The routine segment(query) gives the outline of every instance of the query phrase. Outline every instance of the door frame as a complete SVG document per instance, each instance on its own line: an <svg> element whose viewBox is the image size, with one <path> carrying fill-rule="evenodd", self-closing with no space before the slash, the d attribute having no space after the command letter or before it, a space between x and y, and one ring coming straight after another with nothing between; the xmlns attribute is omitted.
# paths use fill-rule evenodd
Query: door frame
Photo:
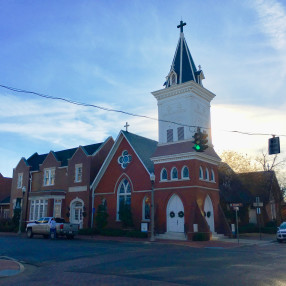
<svg viewBox="0 0 286 286"><path fill-rule="evenodd" d="M185 214L184 210L184 206L183 202L180 197L179 195L175 194L174 194L169 198L166 208L166 229L168 233L170 230L170 220L171 218L169 216L169 208L170 204L175 197L177 197L180 201L182 206L182 210L179 211L183 211ZM180 231L176 231L176 232L177 233L184 233L185 217L184 215L183 218L179 218L183 220L183 230L182 232ZM174 230L170 232L175 232ZM179 213L175 214L175 215L179 215L177 214Z"/></svg>

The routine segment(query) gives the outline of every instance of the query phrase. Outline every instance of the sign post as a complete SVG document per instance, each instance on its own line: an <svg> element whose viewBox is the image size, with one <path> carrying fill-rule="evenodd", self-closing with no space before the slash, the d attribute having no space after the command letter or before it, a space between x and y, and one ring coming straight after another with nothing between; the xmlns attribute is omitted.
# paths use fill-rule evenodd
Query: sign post
<svg viewBox="0 0 286 286"><path fill-rule="evenodd" d="M256 201L257 202L253 203L253 205L256 209L257 216L257 220L259 228L259 235L261 241L261 226L260 222L261 216L260 217L261 213L261 207L263 207L263 202L260 202L260 197L258 196L256 197Z"/></svg>
<svg viewBox="0 0 286 286"><path fill-rule="evenodd" d="M241 207L244 205L240 203L231 203L230 206L231 207L235 210L236 216L236 230L238 245L239 243L239 237L238 222L238 216L237 212L239 211L239 207Z"/></svg>

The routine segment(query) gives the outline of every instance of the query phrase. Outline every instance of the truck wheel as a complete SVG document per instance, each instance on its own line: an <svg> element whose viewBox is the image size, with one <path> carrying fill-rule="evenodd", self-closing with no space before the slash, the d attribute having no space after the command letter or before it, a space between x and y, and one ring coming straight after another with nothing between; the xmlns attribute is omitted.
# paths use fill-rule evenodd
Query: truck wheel
<svg viewBox="0 0 286 286"><path fill-rule="evenodd" d="M282 239L278 239L276 240L280 243L282 243Z"/></svg>
<svg viewBox="0 0 286 286"><path fill-rule="evenodd" d="M27 236L28 238L32 238L33 237L33 233L31 228L30 227L27 231Z"/></svg>

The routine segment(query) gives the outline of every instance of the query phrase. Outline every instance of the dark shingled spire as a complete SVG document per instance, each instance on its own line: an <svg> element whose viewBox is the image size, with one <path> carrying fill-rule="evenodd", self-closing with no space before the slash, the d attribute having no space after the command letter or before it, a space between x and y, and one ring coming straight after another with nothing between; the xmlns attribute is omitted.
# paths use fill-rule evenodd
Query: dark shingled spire
<svg viewBox="0 0 286 286"><path fill-rule="evenodd" d="M167 87L173 86L172 85L184 83L188 81L194 81L202 86L201 80L205 78L201 69L197 70L193 59L189 50L188 46L184 37L183 27L187 24L180 20L180 25L176 26L180 29L180 36L175 53L169 74L168 75L166 81L164 85Z"/></svg>

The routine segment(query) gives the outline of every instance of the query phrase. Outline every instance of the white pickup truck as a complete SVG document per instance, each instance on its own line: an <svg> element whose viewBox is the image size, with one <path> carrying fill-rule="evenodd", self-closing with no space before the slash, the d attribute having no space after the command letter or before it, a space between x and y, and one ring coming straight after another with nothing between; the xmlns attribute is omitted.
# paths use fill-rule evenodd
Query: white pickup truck
<svg viewBox="0 0 286 286"><path fill-rule="evenodd" d="M35 221L27 224L26 231L27 237L32 239L33 235L42 235L46 238L49 237L50 233L50 224L52 217L43 217ZM55 218L56 224L56 232L58 237L61 236L65 236L69 239L73 239L76 234L78 234L79 225L77 224L66 223L64 219L62 218Z"/></svg>

